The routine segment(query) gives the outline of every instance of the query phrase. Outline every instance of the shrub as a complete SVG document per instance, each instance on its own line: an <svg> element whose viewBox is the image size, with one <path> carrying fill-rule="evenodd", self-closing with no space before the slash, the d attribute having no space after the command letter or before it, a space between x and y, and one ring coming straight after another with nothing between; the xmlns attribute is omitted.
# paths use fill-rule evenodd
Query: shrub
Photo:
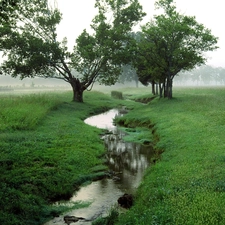
<svg viewBox="0 0 225 225"><path fill-rule="evenodd" d="M116 91L111 91L111 97L115 98L116 99L123 99L123 97L122 92Z"/></svg>

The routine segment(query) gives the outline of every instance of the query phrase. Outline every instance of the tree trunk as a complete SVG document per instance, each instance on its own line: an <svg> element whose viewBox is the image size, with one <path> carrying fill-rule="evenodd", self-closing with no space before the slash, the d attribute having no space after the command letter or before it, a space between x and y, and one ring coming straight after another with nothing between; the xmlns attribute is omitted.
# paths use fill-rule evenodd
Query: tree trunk
<svg viewBox="0 0 225 225"><path fill-rule="evenodd" d="M159 83L156 83L156 95L158 95L159 91L158 92L159 87Z"/></svg>
<svg viewBox="0 0 225 225"><path fill-rule="evenodd" d="M138 88L138 83L139 81L137 76L135 79L136 88Z"/></svg>
<svg viewBox="0 0 225 225"><path fill-rule="evenodd" d="M74 78L70 80L70 83L72 87L73 91L73 101L76 102L83 102L83 91L85 90L84 86L80 83L79 79Z"/></svg>
<svg viewBox="0 0 225 225"><path fill-rule="evenodd" d="M163 83L159 83L159 87L160 97L161 99L163 95L163 90L164 84Z"/></svg>
<svg viewBox="0 0 225 225"><path fill-rule="evenodd" d="M168 96L167 94L168 99L172 99L172 79L170 78L169 77L167 81L168 85Z"/></svg>
<svg viewBox="0 0 225 225"><path fill-rule="evenodd" d="M167 79L166 79L163 84L164 96L165 99L168 95L168 83Z"/></svg>
<svg viewBox="0 0 225 225"><path fill-rule="evenodd" d="M155 81L153 80L151 84L152 84L152 94L155 95L156 95L155 88Z"/></svg>

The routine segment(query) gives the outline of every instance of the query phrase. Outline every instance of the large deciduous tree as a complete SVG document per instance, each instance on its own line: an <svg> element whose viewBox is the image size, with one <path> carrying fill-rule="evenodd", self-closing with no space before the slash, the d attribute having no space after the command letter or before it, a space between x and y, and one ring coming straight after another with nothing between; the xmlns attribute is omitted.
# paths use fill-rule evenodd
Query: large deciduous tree
<svg viewBox="0 0 225 225"><path fill-rule="evenodd" d="M142 27L142 36L140 42L139 40L137 59L135 63L138 70L139 79L145 84L156 82L160 84L161 96L164 90L164 97L172 98L172 83L174 76L178 74L178 72L192 69L196 66L199 66L205 63L207 59L204 55L205 52L211 51L217 48L217 38L211 34L211 31L196 21L195 17L181 14L176 11L176 8L173 0L160 0L156 1L157 8L163 9L165 13L154 16L154 19Z"/></svg>
<svg viewBox="0 0 225 225"><path fill-rule="evenodd" d="M115 1L107 0L97 0L95 5L98 9L98 13L93 20L91 26L94 32L93 34L89 34L85 29L77 39L72 58L73 67L83 75L79 80L75 80L76 85L79 89L81 95L83 90L86 90L94 81L98 81L101 84L110 85L115 83L118 79L121 72L121 67L122 65L130 62L132 53L133 40L131 32L132 28L137 22L141 20L144 15L141 5L139 4L137 0L119 0Z"/></svg>
<svg viewBox="0 0 225 225"><path fill-rule="evenodd" d="M0 43L1 49L7 57L1 67L5 74L9 74L14 77L20 76L21 79L28 77L49 77L62 79L70 84L73 90L73 101L83 102L83 91L92 87L93 83L97 80L101 83L110 85L115 83L120 73L120 68L121 64L128 62L130 52L129 41L131 38L128 34L136 23L141 20L144 14L138 0L96 0L95 7L98 8L98 13L94 18L91 25L92 31L90 35L85 29L77 39L72 53L68 51L66 38L61 42L57 41L57 33L56 26L60 23L62 16L60 12L57 8L50 7L47 0L22 0L20 5L14 12L15 17L14 22L8 25L7 31L1 37ZM74 69L77 73L73 73Z"/></svg>

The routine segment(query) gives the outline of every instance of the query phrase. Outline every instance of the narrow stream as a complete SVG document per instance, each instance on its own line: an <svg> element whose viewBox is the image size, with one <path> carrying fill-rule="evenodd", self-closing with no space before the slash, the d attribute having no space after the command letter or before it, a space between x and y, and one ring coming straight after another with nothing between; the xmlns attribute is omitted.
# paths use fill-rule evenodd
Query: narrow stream
<svg viewBox="0 0 225 225"><path fill-rule="evenodd" d="M71 198L71 201L86 201L91 202L89 207L71 211L66 215L82 217L90 221L79 221L75 223L78 225L90 225L92 221L99 217L103 217L108 214L112 206L117 205L117 199L125 193L131 194L134 193L140 182L143 176L145 169L149 166L150 160L153 154L151 147L133 143L124 142L122 138L125 134L117 129L117 127L112 123L114 118L121 115L117 109L113 109L105 113L90 117L85 120L85 123L102 129L106 129L110 132L102 137L104 141L107 152L106 156L109 169L109 173L113 176L97 181L93 182L85 187L81 187L79 191ZM43 224L46 225L60 225L64 224L63 215Z"/></svg>

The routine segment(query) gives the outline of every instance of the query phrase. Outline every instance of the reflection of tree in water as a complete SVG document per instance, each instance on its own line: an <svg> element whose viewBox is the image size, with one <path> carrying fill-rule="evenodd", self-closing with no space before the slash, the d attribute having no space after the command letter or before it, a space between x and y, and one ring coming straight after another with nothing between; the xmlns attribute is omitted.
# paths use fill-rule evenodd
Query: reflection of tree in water
<svg viewBox="0 0 225 225"><path fill-rule="evenodd" d="M153 153L152 148L149 146L145 146L138 144L129 142L125 142L121 139L124 134L117 131L120 134L114 134L106 135L104 138L105 143L106 147L108 150L107 158L109 165L110 169L116 172L122 172L128 174L133 175L137 173L142 172L149 166L150 158Z"/></svg>

